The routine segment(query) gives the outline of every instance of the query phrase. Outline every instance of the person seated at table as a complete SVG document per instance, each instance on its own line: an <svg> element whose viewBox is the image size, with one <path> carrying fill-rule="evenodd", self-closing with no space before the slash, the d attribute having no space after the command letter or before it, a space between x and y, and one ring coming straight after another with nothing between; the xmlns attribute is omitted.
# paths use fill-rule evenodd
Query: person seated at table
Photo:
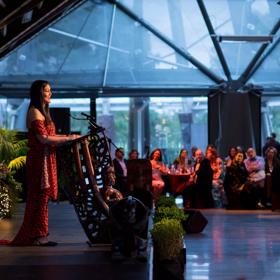
<svg viewBox="0 0 280 280"><path fill-rule="evenodd" d="M183 174L189 173L189 168L190 170L191 165L188 158L188 153L186 149L181 149L179 156L175 159L173 163L176 171L176 173Z"/></svg>
<svg viewBox="0 0 280 280"><path fill-rule="evenodd" d="M223 208L227 203L226 195L224 189L223 183L224 179L224 173L223 162L221 158L217 155L217 153L216 149L213 149L212 152L213 155L211 161L211 167L213 170L212 190L212 194L215 208Z"/></svg>
<svg viewBox="0 0 280 280"><path fill-rule="evenodd" d="M244 184L246 183L248 175L248 172L245 166L244 161L244 153L242 152L237 152L234 158L233 159L232 164L226 167L224 182L224 187L226 194L228 202L227 205L227 209L241 209L244 207L244 203L246 194L243 190L244 188Z"/></svg>
<svg viewBox="0 0 280 280"><path fill-rule="evenodd" d="M271 209L274 210L280 209L280 183L279 185L280 179L280 161L277 157L277 150L274 146L269 146L265 152L265 167L266 177L265 182L266 202L266 206Z"/></svg>
<svg viewBox="0 0 280 280"><path fill-rule="evenodd" d="M155 148L157 149L153 150L150 156L150 160L152 167L152 193L155 200L157 200L161 194L164 188L164 182L162 178L162 174L165 174L167 171L166 167L162 160L162 154L160 149L159 148Z"/></svg>
<svg viewBox="0 0 280 280"><path fill-rule="evenodd" d="M229 150L228 155L225 159L225 164L226 166L230 166L232 163L235 156L237 152L237 151L236 147L231 147Z"/></svg>
<svg viewBox="0 0 280 280"><path fill-rule="evenodd" d="M265 162L262 156L257 156L256 152L254 148L250 147L247 151L246 156L247 154L247 157L244 161L245 166L248 172L248 181L245 187L248 191L249 192L251 192L252 197L255 201L255 207L259 209L262 209L266 207L263 205L265 198L264 200L265 195L264 193L265 171Z"/></svg>

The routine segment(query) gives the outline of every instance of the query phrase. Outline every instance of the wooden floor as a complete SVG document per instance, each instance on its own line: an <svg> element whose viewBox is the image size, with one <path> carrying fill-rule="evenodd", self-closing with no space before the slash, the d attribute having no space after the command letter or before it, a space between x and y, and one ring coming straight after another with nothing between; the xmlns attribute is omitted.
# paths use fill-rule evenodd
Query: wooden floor
<svg viewBox="0 0 280 280"><path fill-rule="evenodd" d="M201 211L208 220L208 224L202 233L186 235L187 260L185 278L189 280L205 280L209 279L220 280L251 280L280 280L280 213L268 211L233 211L217 209ZM147 264L132 262L128 260L121 264L112 262L110 258L110 246L89 247L86 243L87 239L78 221L72 206L67 203L50 204L50 239L59 242L58 246L53 248L39 247L16 247L0 246L0 279L7 280L14 279L27 280L85 279L121 279L142 280L147 279L148 272ZM24 205L21 205L12 220L0 220L0 239L11 239L17 231L22 219Z"/></svg>

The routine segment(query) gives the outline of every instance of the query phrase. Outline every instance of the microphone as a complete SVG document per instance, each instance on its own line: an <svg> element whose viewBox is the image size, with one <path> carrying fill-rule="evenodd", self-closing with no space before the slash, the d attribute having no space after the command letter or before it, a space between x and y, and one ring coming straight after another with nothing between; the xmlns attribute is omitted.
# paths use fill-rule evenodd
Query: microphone
<svg viewBox="0 0 280 280"><path fill-rule="evenodd" d="M94 120L94 117L91 116L83 112L81 112L81 115L85 117L86 117L90 124L90 128L95 130L96 131L100 131L100 132L105 130L105 128L102 128L104 127L98 125Z"/></svg>

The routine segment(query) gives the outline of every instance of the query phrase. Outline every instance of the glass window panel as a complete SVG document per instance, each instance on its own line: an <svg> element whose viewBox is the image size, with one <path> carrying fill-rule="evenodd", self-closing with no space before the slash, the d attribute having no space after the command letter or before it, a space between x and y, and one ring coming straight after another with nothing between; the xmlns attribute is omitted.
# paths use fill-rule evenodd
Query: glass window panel
<svg viewBox="0 0 280 280"><path fill-rule="evenodd" d="M224 0L205 0L204 2L212 24L217 35L268 35L279 18L280 10L280 6L275 3L275 1L260 0L250 1L238 0L234 1ZM261 45L260 43L254 43L222 42L221 46L231 72L233 79L238 79L240 75L245 69L252 59Z"/></svg>
<svg viewBox="0 0 280 280"><path fill-rule="evenodd" d="M51 106L49 107L54 108L70 108L70 128L71 132L74 132L83 135L85 135L89 133L89 127L88 129L89 124L87 120L81 115L81 111L85 113L90 114L90 99L88 98L82 98L84 99L78 98L71 99L67 98L63 99L52 98Z"/></svg>
<svg viewBox="0 0 280 280"><path fill-rule="evenodd" d="M121 12L117 10L114 25L114 31L112 39L112 46L110 50L110 54L107 73L106 86L154 86L161 87L170 86L174 87L187 86L196 86L211 85L215 83L209 79L190 63L178 54L171 48L150 32Z"/></svg>
<svg viewBox="0 0 280 280"><path fill-rule="evenodd" d="M274 0L254 0L250 1L238 0L204 0L206 8L213 26L216 30L216 33L220 35L268 35L276 23L279 19L280 7Z"/></svg>
<svg viewBox="0 0 280 280"><path fill-rule="evenodd" d="M128 129L129 125L129 98L97 98L96 101L97 123L101 126L105 128L105 134L109 139L111 143L111 151L115 150L115 147L123 147L126 155L128 154L128 141L129 133Z"/></svg>
<svg viewBox="0 0 280 280"><path fill-rule="evenodd" d="M207 97L197 97L193 98L181 97L173 98L150 98L150 126L151 136L150 134L151 151L156 148L161 148L164 153L164 161L169 164L172 163L179 153L180 149L186 148L190 155L190 150L192 146L196 146L204 151L207 145L208 137L208 120Z"/></svg>
<svg viewBox="0 0 280 280"><path fill-rule="evenodd" d="M31 41L19 48L0 62L0 75L8 76L9 80L17 80L17 82L24 82L31 81L38 78L43 78L48 80L56 85L60 84L83 85L95 85L100 86L103 81L103 77L108 45L108 37L111 21L112 9L112 5L105 3L101 5L88 1L68 15L32 39Z"/></svg>
<svg viewBox="0 0 280 280"><path fill-rule="evenodd" d="M280 84L280 43L278 43L278 44L274 50L269 54L257 70L253 75L249 81L251 83L259 85L264 87L265 88L275 88L276 92L278 87L278 92L279 92Z"/></svg>
<svg viewBox="0 0 280 280"><path fill-rule="evenodd" d="M277 97L266 97L262 98L262 147L265 143L267 137L271 135L271 131L272 132L276 133L277 137L277 140L280 141L280 98L279 96Z"/></svg>
<svg viewBox="0 0 280 280"><path fill-rule="evenodd" d="M131 10L150 24L156 29L166 36L179 47L180 47L190 54L210 69L223 78L225 77L219 60L210 37L205 23L196 1L182 1L176 0L172 1L164 0L146 0L137 2L122 0L123 3L128 6Z"/></svg>
<svg viewBox="0 0 280 280"><path fill-rule="evenodd" d="M22 131L26 131L26 116L28 109L30 100L26 99L0 98L0 127ZM88 133L88 123L84 118L81 114L81 112L90 113L90 99L86 98L80 99L76 98L72 99L60 99L52 98L50 108L70 108L70 115L71 113L70 122L70 130L73 132L79 133L83 135ZM66 116L67 119L70 116Z"/></svg>
<svg viewBox="0 0 280 280"><path fill-rule="evenodd" d="M233 79L238 79L243 72L249 64L253 58L260 47L261 47L261 43L253 43L233 42L223 42L220 44L226 60L231 73Z"/></svg>
<svg viewBox="0 0 280 280"><path fill-rule="evenodd" d="M139 114L130 114L128 110L136 110L129 106L133 98L99 98L96 100L97 106L97 123L105 128L105 133L112 141L117 146L124 147L127 156L129 149L137 147L144 147L144 142L150 143L150 152L154 149L158 147L164 151L166 163L171 163L178 155L181 148L187 148L190 153L190 147L194 145L204 150L206 149L208 138L207 124L208 120L207 97L171 97L167 98L150 98L148 107L149 123L140 124L141 120L130 119L131 115L138 119ZM129 123L133 123L138 124L145 129L150 131L149 140L137 139L143 145L138 145L134 143L134 147L129 147L129 129L136 129L129 126ZM145 152L139 150L140 156ZM115 147L111 147L113 151Z"/></svg>

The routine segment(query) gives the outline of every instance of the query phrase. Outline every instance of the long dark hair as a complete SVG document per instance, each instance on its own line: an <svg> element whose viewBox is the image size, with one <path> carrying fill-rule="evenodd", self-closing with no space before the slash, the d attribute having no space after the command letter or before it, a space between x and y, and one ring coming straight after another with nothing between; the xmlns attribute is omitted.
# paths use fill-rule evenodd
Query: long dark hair
<svg viewBox="0 0 280 280"><path fill-rule="evenodd" d="M49 82L44 80L37 80L33 82L30 89L30 101L29 108L33 106L34 107L40 111L45 118L46 122L48 124L52 122L51 115L50 117L49 105L47 104L44 105L43 100L43 93L44 89L48 84L49 86Z"/></svg>
<svg viewBox="0 0 280 280"><path fill-rule="evenodd" d="M153 158L154 153L157 151L161 152L160 153L160 155L158 161L160 161L161 163L162 159L162 154L161 149L157 148L154 150L153 150L150 156L151 161Z"/></svg>

